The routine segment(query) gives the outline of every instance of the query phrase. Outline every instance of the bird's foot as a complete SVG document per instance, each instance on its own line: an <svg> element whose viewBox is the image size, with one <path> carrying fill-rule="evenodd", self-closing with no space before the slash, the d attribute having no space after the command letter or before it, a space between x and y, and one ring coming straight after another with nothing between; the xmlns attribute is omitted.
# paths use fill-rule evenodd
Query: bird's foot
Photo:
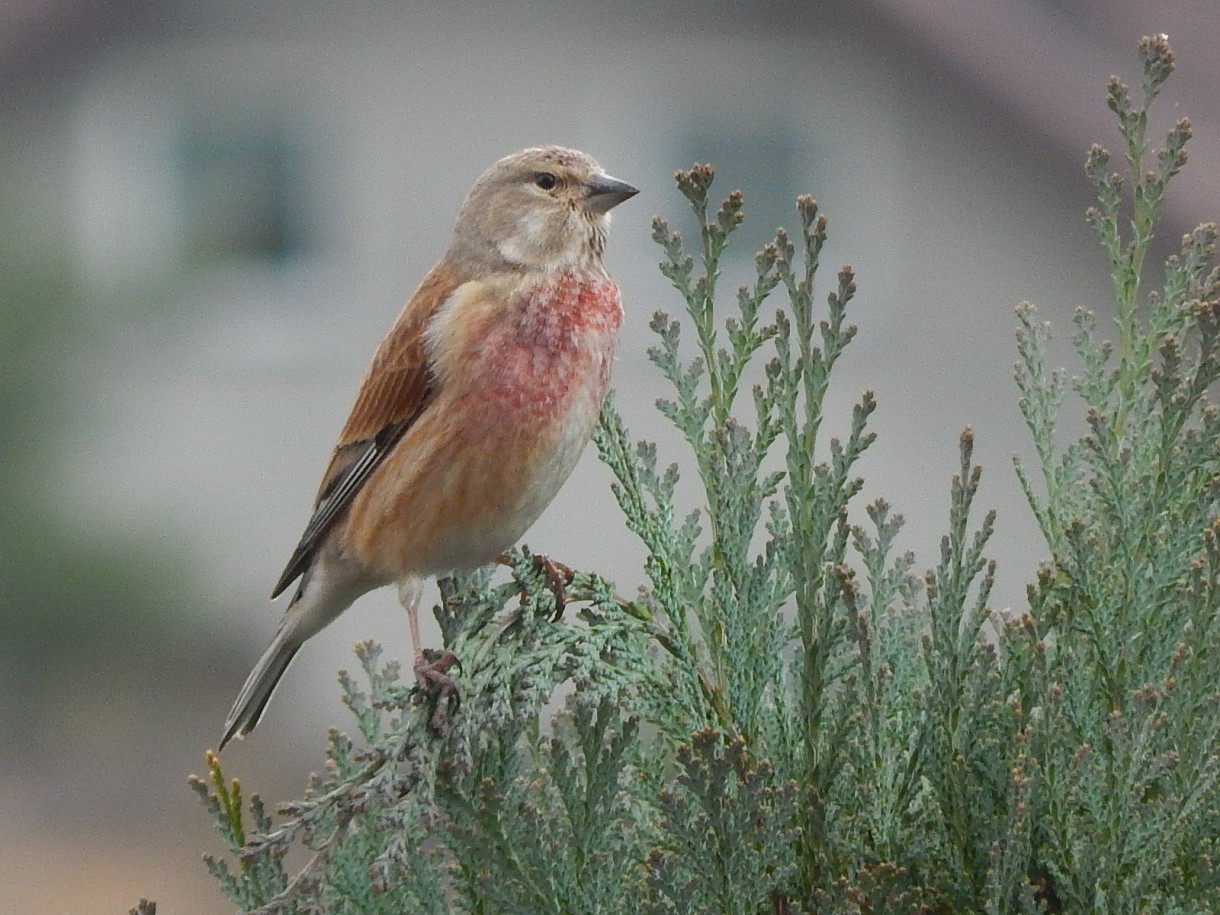
<svg viewBox="0 0 1220 915"><path fill-rule="evenodd" d="M553 620L557 621L562 617L566 604L566 587L573 581L575 574L570 567L543 554L533 554L532 558L537 567L547 576L549 587L555 599L555 608Z"/></svg>
<svg viewBox="0 0 1220 915"><path fill-rule="evenodd" d="M450 712L460 708L461 698L457 682L446 671L455 666L460 667L460 659L452 652L447 650L423 649L417 657L413 667L415 676L421 691L434 699L434 709L429 722L430 729L438 733L442 730L444 723Z"/></svg>
<svg viewBox="0 0 1220 915"><path fill-rule="evenodd" d="M531 554L535 566L547 576L549 588L555 599L554 622L561 618L566 605L566 588L574 579L575 573L572 568L543 554ZM494 561L511 569L512 563L508 554L502 554ZM527 602L527 594L523 591L521 598L522 607Z"/></svg>

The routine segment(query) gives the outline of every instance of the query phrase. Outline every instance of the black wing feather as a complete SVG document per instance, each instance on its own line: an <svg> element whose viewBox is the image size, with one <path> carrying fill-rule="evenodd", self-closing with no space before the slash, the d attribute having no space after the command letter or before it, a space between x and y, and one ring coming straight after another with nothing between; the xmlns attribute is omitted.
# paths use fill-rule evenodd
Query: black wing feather
<svg viewBox="0 0 1220 915"><path fill-rule="evenodd" d="M278 597L291 583L304 574L324 536L341 516L357 493L386 458L414 421L414 415L411 419L389 424L370 440L353 442L343 447L356 455L346 469L335 476L331 484L321 496L300 540L271 595L271 599Z"/></svg>

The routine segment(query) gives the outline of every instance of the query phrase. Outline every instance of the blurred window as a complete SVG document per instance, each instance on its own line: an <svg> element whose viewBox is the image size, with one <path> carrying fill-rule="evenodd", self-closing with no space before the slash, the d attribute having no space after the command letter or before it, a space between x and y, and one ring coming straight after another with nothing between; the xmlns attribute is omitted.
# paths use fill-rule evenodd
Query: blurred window
<svg viewBox="0 0 1220 915"><path fill-rule="evenodd" d="M307 251L309 241L306 214L307 183L303 175L301 147L286 129L253 125L235 126L205 123L192 125L185 131L177 152L184 219L183 255L189 265L206 265L227 261L252 261L278 264L294 260Z"/></svg>

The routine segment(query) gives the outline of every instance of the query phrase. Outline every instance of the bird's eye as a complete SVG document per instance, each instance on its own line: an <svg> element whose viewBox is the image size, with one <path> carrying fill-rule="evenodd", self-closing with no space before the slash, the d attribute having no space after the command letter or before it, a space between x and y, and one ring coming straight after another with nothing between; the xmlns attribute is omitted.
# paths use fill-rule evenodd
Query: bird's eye
<svg viewBox="0 0 1220 915"><path fill-rule="evenodd" d="M555 175L547 172L543 172L535 175L534 182L538 187L544 190L551 190L556 186L557 182Z"/></svg>

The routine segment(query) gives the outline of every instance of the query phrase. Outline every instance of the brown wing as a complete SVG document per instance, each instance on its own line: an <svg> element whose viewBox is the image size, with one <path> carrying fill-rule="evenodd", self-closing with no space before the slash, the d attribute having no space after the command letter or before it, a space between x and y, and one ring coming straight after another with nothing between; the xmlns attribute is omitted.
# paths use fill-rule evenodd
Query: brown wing
<svg viewBox="0 0 1220 915"><path fill-rule="evenodd" d="M433 380L423 344L423 332L432 315L460 283L452 270L441 264L426 277L379 346L366 373L321 484L310 521L271 595L274 599L307 570L325 536L361 488L431 401L433 393Z"/></svg>

